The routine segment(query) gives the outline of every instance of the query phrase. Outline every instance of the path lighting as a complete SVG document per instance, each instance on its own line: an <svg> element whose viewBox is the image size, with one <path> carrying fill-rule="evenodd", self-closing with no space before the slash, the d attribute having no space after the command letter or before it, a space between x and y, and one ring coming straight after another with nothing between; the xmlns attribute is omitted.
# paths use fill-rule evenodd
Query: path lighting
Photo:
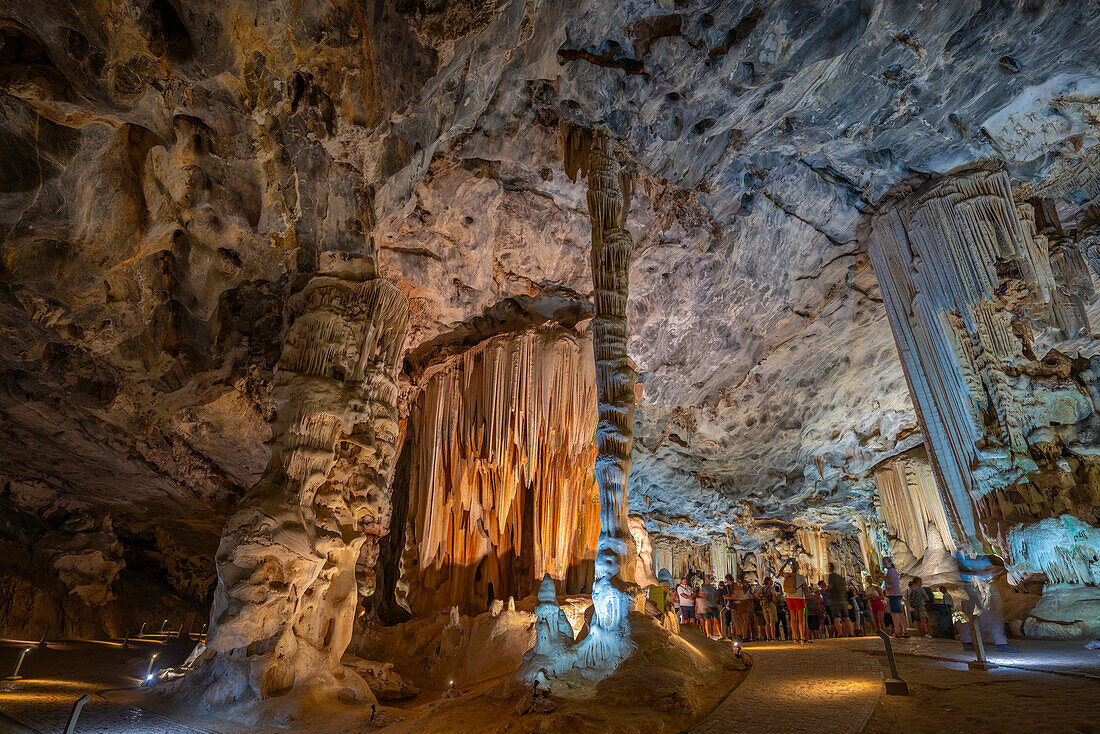
<svg viewBox="0 0 1100 734"><path fill-rule="evenodd" d="M909 689L906 681L900 678L890 638L886 633L880 630L877 635L884 641L887 656L891 671L891 677L885 681L885 688L888 695L909 695Z"/></svg>
<svg viewBox="0 0 1100 734"><path fill-rule="evenodd" d="M26 655L31 649L30 647L26 647L21 652L11 674L3 679L6 680L20 680L21 676L19 675L20 669Z"/></svg>

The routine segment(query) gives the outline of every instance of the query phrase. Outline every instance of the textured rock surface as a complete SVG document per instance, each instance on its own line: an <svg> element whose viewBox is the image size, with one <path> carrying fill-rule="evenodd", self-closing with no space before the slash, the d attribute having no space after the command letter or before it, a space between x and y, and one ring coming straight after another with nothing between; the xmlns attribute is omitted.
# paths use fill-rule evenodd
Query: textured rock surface
<svg viewBox="0 0 1100 734"><path fill-rule="evenodd" d="M962 2L936 5L858 0L799 2L655 2L355 3L123 2L93 6L52 0L0 3L0 132L6 163L0 177L0 470L19 483L45 486L58 507L78 497L96 519L109 513L124 559L142 557L161 594L208 595L219 527L267 464L272 383L292 300L328 250L366 254L411 300L411 354L429 355L448 339L475 341L592 301L584 190L562 171L558 123L563 120L606 126L636 166L628 350L645 385L637 411L628 504L673 531L743 530L769 515L851 528L851 511L871 501L870 467L921 438L858 225L886 190L913 170L936 173L985 156L1006 159L1010 176L1060 204L1078 228L1082 257L1096 268L1096 215L1078 206L1100 193L1095 171L1098 64L1093 2ZM20 493L4 493L3 502L53 528ZM55 568L52 609L70 595ZM117 588L139 564L129 561L110 584ZM105 589L112 560L91 576ZM3 537L19 545L22 531L5 524ZM100 530L85 548L102 547Z"/></svg>

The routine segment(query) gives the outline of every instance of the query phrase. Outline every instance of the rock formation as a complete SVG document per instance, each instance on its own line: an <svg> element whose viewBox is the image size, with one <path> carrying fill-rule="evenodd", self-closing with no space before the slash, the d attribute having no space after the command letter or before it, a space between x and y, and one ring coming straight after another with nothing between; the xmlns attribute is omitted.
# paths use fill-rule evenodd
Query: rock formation
<svg viewBox="0 0 1100 734"><path fill-rule="evenodd" d="M464 614L485 612L492 599L521 598L537 590L537 580L548 574L570 594L585 591L591 582L600 519L598 495L592 470L596 457L596 397L591 333L584 321L579 332L550 323L515 333L493 337L427 370L409 417L410 452L409 505L399 601L420 616L457 605Z"/></svg>
<svg viewBox="0 0 1100 734"><path fill-rule="evenodd" d="M579 173L588 179L587 199L592 232L592 272L594 288L593 347L599 420L596 431L597 454L594 473L599 487L601 521L592 594L595 613L588 636L581 642L580 659L582 666L597 669L612 669L631 650L627 618L631 599L618 572L628 551L626 490L632 455L635 396L635 374L627 356L627 311L629 272L634 242L624 226L631 192L630 174L623 172L606 131L590 132L569 126L564 127L565 171L572 179Z"/></svg>
<svg viewBox="0 0 1100 734"><path fill-rule="evenodd" d="M358 599L354 565L369 534L377 537L387 501L386 482L398 435L396 374L408 325L408 306L405 296L385 279L357 279L344 273L313 277L304 289L305 310L289 330L272 393L280 407L272 426L271 459L261 479L228 522L217 556L218 580L204 654L181 684L184 689L204 689L202 701L213 709L238 706L256 716L276 709L283 718L318 702L354 699L373 704L374 698L365 682L340 662L350 640Z"/></svg>
<svg viewBox="0 0 1100 734"><path fill-rule="evenodd" d="M870 249L936 478L946 516L940 518L929 480L901 483L896 470L878 473L884 519L904 533L907 546L924 548L921 528L936 527L945 545L973 554L991 546L1011 571L1054 561L1044 550L1046 519L1066 516L1090 526L1098 523L1096 498L1100 496L1095 449L1100 421L1094 400L1097 357L1067 355L1043 345L1039 335L1053 330L1063 342L1089 332L1085 305L1093 290L1080 253L1064 239L1055 207L1039 197L1016 201L1003 165L981 164L901 187L883 203L874 218ZM1047 577L1052 582L1062 575L1056 562ZM1036 532L1032 544L1022 539Z"/></svg>

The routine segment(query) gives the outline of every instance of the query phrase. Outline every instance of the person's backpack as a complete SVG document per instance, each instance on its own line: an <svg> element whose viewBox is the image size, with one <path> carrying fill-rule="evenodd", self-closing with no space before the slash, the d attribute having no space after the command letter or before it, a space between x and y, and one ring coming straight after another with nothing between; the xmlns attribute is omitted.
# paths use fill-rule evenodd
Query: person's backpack
<svg viewBox="0 0 1100 734"><path fill-rule="evenodd" d="M784 593L790 595L796 592L798 588L797 574L790 574L784 577L783 585Z"/></svg>

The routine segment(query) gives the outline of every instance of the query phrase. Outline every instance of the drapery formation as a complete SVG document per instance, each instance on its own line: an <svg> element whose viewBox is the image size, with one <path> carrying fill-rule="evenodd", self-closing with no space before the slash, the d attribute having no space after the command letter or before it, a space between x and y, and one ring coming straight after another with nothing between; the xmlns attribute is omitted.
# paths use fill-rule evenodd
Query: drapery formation
<svg viewBox="0 0 1100 734"><path fill-rule="evenodd" d="M930 464L915 458L902 458L890 462L875 473L875 478L881 515L889 534L904 542L916 559L921 558L929 543L929 528L934 526L950 551L955 549L955 544L951 536L951 529Z"/></svg>
<svg viewBox="0 0 1100 734"><path fill-rule="evenodd" d="M1095 455L1095 433L1098 424L1097 357L1069 356L1049 347L1089 333L1085 304L1095 295L1087 264L1088 232L1075 241L1063 230L1053 201L1039 198L1014 199L1008 175L1000 164L986 163L963 168L932 180L904 183L884 200L873 220L869 249L945 510L940 518L928 481L917 476L918 491L898 472L878 476L885 522L917 548L924 528L948 524L940 534L945 544L975 553L993 549L1011 569L1030 565L1026 549L1044 544L1043 520L1067 516L1095 527L1100 496L1100 463ZM1051 579L1059 576L1066 565L1047 553Z"/></svg>
<svg viewBox="0 0 1100 734"><path fill-rule="evenodd" d="M493 598L522 597L535 592L546 573L570 593L582 593L591 581L600 519L597 489L592 469L596 456L595 371L590 334L549 325L494 337L429 371L409 417L415 437L410 474L410 498L401 601L413 612L424 614L457 605L463 613L481 613Z"/></svg>

